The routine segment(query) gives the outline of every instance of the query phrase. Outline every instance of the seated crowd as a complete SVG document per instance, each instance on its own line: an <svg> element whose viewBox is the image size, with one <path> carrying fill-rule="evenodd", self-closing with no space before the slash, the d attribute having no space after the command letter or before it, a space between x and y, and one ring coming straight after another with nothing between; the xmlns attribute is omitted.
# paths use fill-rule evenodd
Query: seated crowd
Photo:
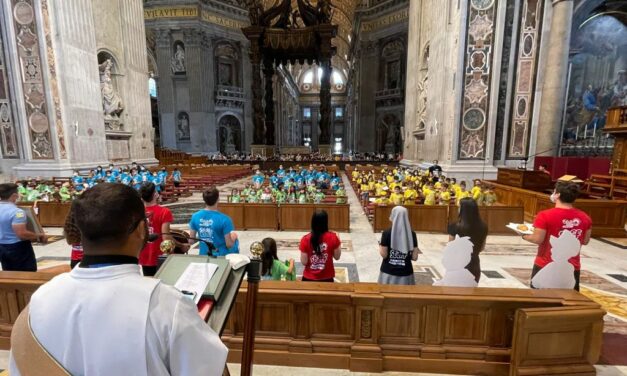
<svg viewBox="0 0 627 376"><path fill-rule="evenodd" d="M372 169L367 171L353 170L350 177L364 203L371 202L380 205L411 205L415 204L432 205L442 205L459 204L462 199L470 197L474 199L479 205L490 206L495 204L497 199L492 187L478 179L474 181L473 187L469 190L465 181L457 182L456 178L449 178L436 171L430 170L412 169L398 166L393 168L384 167L380 170Z"/></svg>
<svg viewBox="0 0 627 376"><path fill-rule="evenodd" d="M131 166L116 167L111 163L106 170L99 166L94 170L90 170L87 175L82 175L76 170L70 179L59 186L53 182L46 182L40 179L17 181L19 201L28 202L44 201L67 202L72 200L84 192L100 183L120 183L132 187L138 191L143 183L150 182L154 184L159 192L164 191L167 182L173 182L174 186L178 187L182 180L182 175L178 168L174 168L170 175L164 166L158 171L151 171L145 167L133 162Z"/></svg>
<svg viewBox="0 0 627 376"><path fill-rule="evenodd" d="M361 161L384 162L397 161L401 159L400 154L368 153L354 153L338 155L331 155L315 152L304 154L278 154L268 157L256 154L235 152L231 154L225 154L221 153L213 154L207 158L211 161L264 161L299 162L303 161L308 162L325 162L348 161Z"/></svg>
<svg viewBox="0 0 627 376"><path fill-rule="evenodd" d="M287 171L281 165L278 170L265 174L258 170L248 185L241 192L235 188L227 200L232 203L275 203L279 204L292 203L304 204L309 203L322 203L329 195L334 198L336 204L346 204L346 192L343 186L341 178L337 172L329 173L324 166L316 170L312 165L307 169L300 167L296 169L290 167Z"/></svg>

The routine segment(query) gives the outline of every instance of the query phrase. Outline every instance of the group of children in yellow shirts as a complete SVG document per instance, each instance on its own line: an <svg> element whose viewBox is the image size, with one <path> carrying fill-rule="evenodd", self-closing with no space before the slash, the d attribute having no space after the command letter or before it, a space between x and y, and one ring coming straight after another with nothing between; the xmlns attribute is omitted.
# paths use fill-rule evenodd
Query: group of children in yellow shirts
<svg viewBox="0 0 627 376"><path fill-rule="evenodd" d="M448 205L452 203L459 204L461 199L471 197L476 200L479 205L492 206L496 201L496 195L490 186L476 179L472 188L468 191L464 180L458 184L455 178L447 178L443 176L431 176L429 171L411 170L401 167L393 169L384 168L378 175L375 170L367 171L359 171L355 170L351 173L351 177L359 190L362 200L373 202L379 205L409 205L413 204L434 205Z"/></svg>

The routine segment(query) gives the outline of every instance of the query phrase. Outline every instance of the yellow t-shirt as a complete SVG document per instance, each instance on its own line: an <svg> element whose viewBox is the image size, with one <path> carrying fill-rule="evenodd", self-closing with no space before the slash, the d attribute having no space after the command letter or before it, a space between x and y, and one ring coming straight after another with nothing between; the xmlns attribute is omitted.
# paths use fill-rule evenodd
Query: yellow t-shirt
<svg viewBox="0 0 627 376"><path fill-rule="evenodd" d="M380 197L375 200L375 204L380 205L388 205L390 201L389 200L387 197Z"/></svg>
<svg viewBox="0 0 627 376"><path fill-rule="evenodd" d="M369 181L368 183L368 187L369 191L371 191L375 190L376 186L376 183L373 181Z"/></svg>
<svg viewBox="0 0 627 376"><path fill-rule="evenodd" d="M458 197L461 191L461 187L457 184L452 184L451 187L455 193L455 196Z"/></svg>
<svg viewBox="0 0 627 376"><path fill-rule="evenodd" d="M408 188L404 193L404 203L407 204L415 204L415 200L417 199L418 195L417 191L414 189Z"/></svg>
<svg viewBox="0 0 627 376"><path fill-rule="evenodd" d="M439 197L440 199L440 205L450 205L451 195L449 191L444 191L442 192L441 192Z"/></svg>
<svg viewBox="0 0 627 376"><path fill-rule="evenodd" d="M390 201L395 205L402 205L403 203L403 198L404 198L402 193L392 193L390 196Z"/></svg>
<svg viewBox="0 0 627 376"><path fill-rule="evenodd" d="M440 189L441 185L441 182L437 181L439 182L437 182L434 184L434 188L439 189Z"/></svg>
<svg viewBox="0 0 627 376"><path fill-rule="evenodd" d="M425 205L435 205L435 192L432 190L428 189L424 192L425 194L424 206Z"/></svg>
<svg viewBox="0 0 627 376"><path fill-rule="evenodd" d="M457 204L458 206L460 202L463 198L467 198L470 197L470 192L466 191L461 191L460 189L460 191L456 196Z"/></svg>
<svg viewBox="0 0 627 376"><path fill-rule="evenodd" d="M388 184L390 184L394 182L394 178L393 175L387 175L386 178L386 182L387 180Z"/></svg>
<svg viewBox="0 0 627 376"><path fill-rule="evenodd" d="M481 188L478 186L474 186L470 191L473 197L473 198L479 194L481 193Z"/></svg>

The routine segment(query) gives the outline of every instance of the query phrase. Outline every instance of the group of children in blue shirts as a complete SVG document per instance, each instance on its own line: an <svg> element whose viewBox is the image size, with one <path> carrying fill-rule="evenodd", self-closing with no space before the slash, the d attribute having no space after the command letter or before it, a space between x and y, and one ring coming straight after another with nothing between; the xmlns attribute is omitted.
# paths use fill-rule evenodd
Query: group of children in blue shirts
<svg viewBox="0 0 627 376"><path fill-rule="evenodd" d="M229 202L236 203L242 202L257 203L320 203L326 196L325 191L330 189L335 193L337 203L345 203L346 193L342 185L341 178L337 172L329 173L324 166L319 170L311 166L307 169L302 167L295 169L290 167L287 171L281 165L278 170L267 175L258 170L252 178L252 184L248 184L241 192L234 190L229 198Z"/></svg>
<svg viewBox="0 0 627 376"><path fill-rule="evenodd" d="M134 162L132 166L116 167L112 164L105 170L99 165L96 170L91 170L87 176L81 176L78 171L75 171L72 178L72 183L75 191L80 194L81 192L94 186L99 183L119 183L130 186L138 190L144 182L150 182L155 184L157 191L160 192L165 189L165 185L169 177L169 174L164 166L160 171L151 172L143 166L139 166ZM171 178L175 186L179 186L182 179L181 173L176 167L172 173Z"/></svg>

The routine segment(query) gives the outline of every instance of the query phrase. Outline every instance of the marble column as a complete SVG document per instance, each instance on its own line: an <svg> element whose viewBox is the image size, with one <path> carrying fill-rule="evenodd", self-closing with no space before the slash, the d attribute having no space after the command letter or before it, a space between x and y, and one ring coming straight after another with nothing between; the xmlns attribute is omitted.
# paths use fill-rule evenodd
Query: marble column
<svg viewBox="0 0 627 376"><path fill-rule="evenodd" d="M566 96L568 61L573 11L573 0L552 0L551 30L549 36L542 92L538 131L536 135L537 142L535 152L544 155L556 155L561 137L560 132Z"/></svg>
<svg viewBox="0 0 627 376"><path fill-rule="evenodd" d="M265 80L265 127L266 131L265 140L265 145L270 146L275 145L275 107L274 100L273 79L275 72L272 58L264 59L263 69Z"/></svg>

